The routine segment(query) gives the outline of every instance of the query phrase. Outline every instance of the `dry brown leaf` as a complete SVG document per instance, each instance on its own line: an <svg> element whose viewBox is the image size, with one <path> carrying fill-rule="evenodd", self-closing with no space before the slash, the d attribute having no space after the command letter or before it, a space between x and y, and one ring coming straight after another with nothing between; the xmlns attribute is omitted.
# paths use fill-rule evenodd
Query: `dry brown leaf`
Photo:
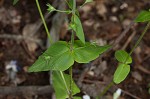
<svg viewBox="0 0 150 99"><path fill-rule="evenodd" d="M36 24L27 24L23 29L23 36L37 39L38 38L34 35L33 34L36 28ZM34 52L37 48L38 46L35 42L27 40L25 40L25 42L27 45L28 49L30 52Z"/></svg>

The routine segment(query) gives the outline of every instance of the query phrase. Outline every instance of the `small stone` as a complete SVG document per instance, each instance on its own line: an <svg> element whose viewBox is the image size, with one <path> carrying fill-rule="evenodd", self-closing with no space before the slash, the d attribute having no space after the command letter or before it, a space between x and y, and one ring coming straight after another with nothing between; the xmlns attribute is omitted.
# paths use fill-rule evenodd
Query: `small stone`
<svg viewBox="0 0 150 99"><path fill-rule="evenodd" d="M132 77L137 80L140 81L142 81L142 77L140 73L138 72L132 72Z"/></svg>

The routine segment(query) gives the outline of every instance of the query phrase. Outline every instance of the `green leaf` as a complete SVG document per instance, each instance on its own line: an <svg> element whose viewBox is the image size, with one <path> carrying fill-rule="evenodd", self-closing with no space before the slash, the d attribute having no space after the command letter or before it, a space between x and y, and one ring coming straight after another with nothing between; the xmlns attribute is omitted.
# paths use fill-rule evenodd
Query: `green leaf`
<svg viewBox="0 0 150 99"><path fill-rule="evenodd" d="M150 21L150 11L141 11L138 16L135 20L135 22L145 22Z"/></svg>
<svg viewBox="0 0 150 99"><path fill-rule="evenodd" d="M56 10L52 5L48 3L48 5L47 3L48 9L46 9L50 12L52 12Z"/></svg>
<svg viewBox="0 0 150 99"><path fill-rule="evenodd" d="M130 70L130 65L124 64L120 63L122 64L119 64L119 65L116 71L115 70L113 81L117 84L121 83L127 76L129 74Z"/></svg>
<svg viewBox="0 0 150 99"><path fill-rule="evenodd" d="M16 5L19 0L13 0L13 5Z"/></svg>
<svg viewBox="0 0 150 99"><path fill-rule="evenodd" d="M112 46L107 45L103 46L94 45L89 43L86 43L84 46L81 41L76 41L74 45L75 45L73 52L74 60L79 63L87 63L97 58L101 54L110 48Z"/></svg>
<svg viewBox="0 0 150 99"><path fill-rule="evenodd" d="M53 71L52 76L53 85L55 92L56 98L59 99L65 99L69 97L68 94L64 81L62 78L61 74L59 74L61 73L57 71ZM74 95L80 92L80 90L74 82L73 80L72 87L72 94ZM66 83L68 90L70 87L70 75L68 75L63 73Z"/></svg>
<svg viewBox="0 0 150 99"><path fill-rule="evenodd" d="M76 32L77 37L84 43L85 43L85 39L83 30L81 22L78 16L76 15L75 14L72 18L72 22L74 22L75 28L71 28Z"/></svg>
<svg viewBox="0 0 150 99"><path fill-rule="evenodd" d="M29 68L29 72L38 72L43 71L56 70L63 71L67 69L74 64L74 60L67 43L63 41L58 41L60 42L55 43L50 47L40 56L39 57L31 67Z"/></svg>
<svg viewBox="0 0 150 99"><path fill-rule="evenodd" d="M119 62L123 63L128 64L132 63L132 59L131 56L125 51L123 50L119 50L115 52L115 57ZM127 58L128 58L128 59L127 60Z"/></svg>

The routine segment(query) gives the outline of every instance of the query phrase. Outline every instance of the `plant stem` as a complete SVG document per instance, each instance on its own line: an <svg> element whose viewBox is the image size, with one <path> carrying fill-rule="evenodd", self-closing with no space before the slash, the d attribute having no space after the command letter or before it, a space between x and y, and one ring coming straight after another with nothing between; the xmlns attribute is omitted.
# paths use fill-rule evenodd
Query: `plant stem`
<svg viewBox="0 0 150 99"><path fill-rule="evenodd" d="M70 93L69 98L72 99L72 89L73 77L72 79L73 75L72 70L72 65L69 69L70 79Z"/></svg>
<svg viewBox="0 0 150 99"><path fill-rule="evenodd" d="M73 5L72 14L75 15L76 9L76 0L73 0Z"/></svg>
<svg viewBox="0 0 150 99"><path fill-rule="evenodd" d="M134 49L138 46L141 41L143 37L147 31L150 25L150 22L148 22L148 23L144 29L144 30L138 40L134 46L131 50L129 54L130 55L133 53Z"/></svg>
<svg viewBox="0 0 150 99"><path fill-rule="evenodd" d="M70 10L66 11L68 10L55 10L55 11L63 13L71 13L71 11Z"/></svg>
<svg viewBox="0 0 150 99"><path fill-rule="evenodd" d="M46 23L45 19L44 18L43 14L40 7L39 2L40 1L36 0L36 4L40 15L45 28L46 32L51 44L53 43L53 41L47 26Z"/></svg>
<svg viewBox="0 0 150 99"><path fill-rule="evenodd" d="M141 41L143 37L147 31L150 25L150 21L149 21L145 28L144 29L144 30L135 44L128 55L128 56L125 61L126 62L124 62L125 64L128 59L130 55L131 57L131 55L135 49L139 44Z"/></svg>
<svg viewBox="0 0 150 99"><path fill-rule="evenodd" d="M70 94L70 92L67 86L67 84L63 74L64 73L60 71L61 76L63 80L68 93L69 96Z"/></svg>
<svg viewBox="0 0 150 99"><path fill-rule="evenodd" d="M110 88L114 85L114 82L112 80L111 83L108 84L103 91L96 99L100 99Z"/></svg>
<svg viewBox="0 0 150 99"><path fill-rule="evenodd" d="M70 80L70 88L69 99L73 99L72 90L72 85L73 79L72 66L69 68ZM71 39L71 43L70 48L71 52L73 50L74 40L74 31L72 30ZM75 15L76 7L76 0L73 0L73 4L72 15L73 17ZM74 19L72 20L74 21ZM74 23L75 22L73 22L73 23Z"/></svg>

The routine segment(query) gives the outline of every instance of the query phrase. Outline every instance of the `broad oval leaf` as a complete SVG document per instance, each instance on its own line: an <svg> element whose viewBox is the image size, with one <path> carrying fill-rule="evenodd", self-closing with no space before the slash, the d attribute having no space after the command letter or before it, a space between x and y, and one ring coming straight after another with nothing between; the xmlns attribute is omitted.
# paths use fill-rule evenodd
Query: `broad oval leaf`
<svg viewBox="0 0 150 99"><path fill-rule="evenodd" d="M64 80L63 80L61 75L59 71L53 71L52 76L52 81L55 92L56 98L59 99L65 99L69 97L67 91L66 87L64 83ZM72 94L74 95L80 92L80 90L74 82L73 80L72 85ZM68 90L70 87L70 77L71 79L70 75L65 74L63 73Z"/></svg>
<svg viewBox="0 0 150 99"><path fill-rule="evenodd" d="M73 56L74 54L74 60L79 63L87 63L95 59L99 56L98 51L96 47L91 45L92 46L87 46L79 48L74 49Z"/></svg>
<svg viewBox="0 0 150 99"><path fill-rule="evenodd" d="M57 70L62 71L66 70L71 66L74 64L74 60L70 52L69 51L64 53L63 53L59 55L52 57L49 56L40 56L33 65L29 68L29 72L38 72L42 71ZM47 57L47 59L45 58L46 57ZM49 60L48 58L49 57Z"/></svg>
<svg viewBox="0 0 150 99"><path fill-rule="evenodd" d="M64 71L68 69L68 68L74 64L74 59L71 52L69 51L67 52L66 52L55 57L51 59L49 63L48 64L49 68L50 66L50 70L55 70Z"/></svg>
<svg viewBox="0 0 150 99"><path fill-rule="evenodd" d="M40 56L39 57L35 62L29 69L29 72L38 72L42 71L57 70L63 71L67 69L74 64L74 59L71 52L70 53L70 49L68 47L67 43L62 41L58 41L60 42L55 43L50 47Z"/></svg>
<svg viewBox="0 0 150 99"><path fill-rule="evenodd" d="M135 22L145 22L150 21L150 11L141 11L138 16L135 20Z"/></svg>
<svg viewBox="0 0 150 99"><path fill-rule="evenodd" d="M80 20L78 16L76 15L75 14L72 18L72 22L74 22L75 28L72 29L76 32L76 36L85 44L85 38L82 25Z"/></svg>
<svg viewBox="0 0 150 99"><path fill-rule="evenodd" d="M131 56L125 51L123 50L119 50L115 52L115 57L119 62L123 63L128 64L132 63L132 59ZM128 59L127 60L127 58L128 58Z"/></svg>
<svg viewBox="0 0 150 99"><path fill-rule="evenodd" d="M53 44L43 53L44 55L55 56L61 54L70 50L68 43L64 41L59 41Z"/></svg>
<svg viewBox="0 0 150 99"><path fill-rule="evenodd" d="M93 45L89 43L87 43L83 46L82 47L82 43L77 42L77 43L76 45L76 41L75 44L76 46L73 51L74 60L79 63L87 63L95 59L100 55L98 54L101 54L110 48L112 46L107 45L103 46Z"/></svg>
<svg viewBox="0 0 150 99"><path fill-rule="evenodd" d="M120 63L116 70L114 74L114 76L113 81L117 84L121 83L127 76L129 74L130 70L130 65L124 64L121 63L121 65Z"/></svg>

